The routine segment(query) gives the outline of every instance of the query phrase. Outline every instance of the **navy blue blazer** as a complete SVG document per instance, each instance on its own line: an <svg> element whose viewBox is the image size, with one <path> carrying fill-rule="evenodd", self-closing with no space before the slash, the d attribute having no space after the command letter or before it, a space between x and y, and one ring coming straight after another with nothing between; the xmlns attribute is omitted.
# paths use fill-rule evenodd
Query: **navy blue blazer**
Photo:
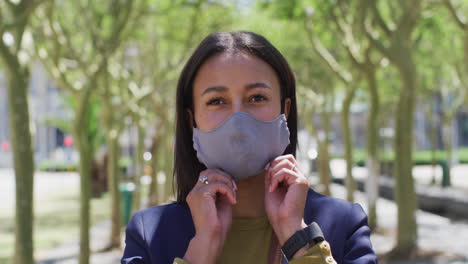
<svg viewBox="0 0 468 264"><path fill-rule="evenodd" d="M126 229L126 244L121 264L135 264L140 263L151 264L160 264L173 263L174 258L178 257L182 258L187 250L189 243L195 232L194 226L189 208L186 204L172 203L146 209L135 213ZM347 201L322 195L309 189L305 209L304 219L307 225L314 221L318 223L331 247L332 255L338 264L364 264L377 263L377 258L372 248L370 237L370 230L367 224L367 216L360 205L347 202ZM283 256L283 264L288 262Z"/></svg>

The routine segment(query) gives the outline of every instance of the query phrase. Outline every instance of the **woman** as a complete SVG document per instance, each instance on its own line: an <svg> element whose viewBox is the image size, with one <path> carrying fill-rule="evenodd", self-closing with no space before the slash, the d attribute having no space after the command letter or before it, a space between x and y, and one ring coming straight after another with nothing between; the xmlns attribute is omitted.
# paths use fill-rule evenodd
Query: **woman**
<svg viewBox="0 0 468 264"><path fill-rule="evenodd" d="M307 181L295 159L297 140L297 113L294 76L285 59L265 38L250 32L213 33L201 42L183 69L177 88L177 119L175 147L175 174L177 185L177 202L147 209L136 213L127 227L126 234L126 247L121 263L288 263L378 263L369 239L370 231L367 225L367 217L359 205L321 195L310 189Z"/></svg>

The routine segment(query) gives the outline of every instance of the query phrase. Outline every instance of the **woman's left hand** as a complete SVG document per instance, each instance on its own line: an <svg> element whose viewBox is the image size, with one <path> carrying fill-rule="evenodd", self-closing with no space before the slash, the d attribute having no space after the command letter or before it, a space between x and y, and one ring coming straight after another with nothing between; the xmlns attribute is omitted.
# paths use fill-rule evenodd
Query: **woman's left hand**
<svg viewBox="0 0 468 264"><path fill-rule="evenodd" d="M304 211L309 184L307 180L301 171L293 155L284 155L276 158L269 163L265 169L265 201L266 211L270 222L277 236L281 246L297 231L302 229L307 226L304 221ZM280 187L280 182L283 185Z"/></svg>

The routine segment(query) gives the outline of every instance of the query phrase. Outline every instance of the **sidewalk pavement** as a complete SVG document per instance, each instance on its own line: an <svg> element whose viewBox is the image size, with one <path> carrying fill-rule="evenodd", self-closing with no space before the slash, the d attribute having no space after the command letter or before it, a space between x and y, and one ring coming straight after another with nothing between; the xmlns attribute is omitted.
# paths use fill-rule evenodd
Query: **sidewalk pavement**
<svg viewBox="0 0 468 264"><path fill-rule="evenodd" d="M431 165L419 165L413 167L413 176L416 184L423 185L430 185L433 177L433 173L435 173L436 185L437 183L439 187L442 180L442 168L438 165L433 169ZM468 192L468 164L459 164L452 167L451 172L451 179L452 187ZM346 164L345 160L341 159L334 159L330 161L330 167L332 171L333 177L343 178L346 174ZM353 173L353 177L357 179L367 179L367 169L364 167L354 167L352 171Z"/></svg>
<svg viewBox="0 0 468 264"><path fill-rule="evenodd" d="M120 263L120 259L123 253L122 249L117 249L110 251L102 251L108 244L110 233L110 229L111 221L104 221L93 227L90 232L91 242L91 253L90 264L113 264ZM58 247L46 250L41 250L35 254L36 262L38 264L79 264L78 254L79 256L79 240L75 239ZM122 240L122 248L125 244Z"/></svg>
<svg viewBox="0 0 468 264"><path fill-rule="evenodd" d="M468 219L458 219L456 220L420 210L416 213L418 228L418 246L420 252L424 252L428 255L425 260L423 257L418 260L410 260L392 263L396 264L417 263L433 263L442 264L451 263L455 264L464 263L468 263ZM371 238L375 250L377 254L382 255L390 251L394 246L396 242L397 214L396 202L382 198L378 198L377 205L378 229L372 234ZM468 193L468 165L464 164L460 164L453 167L451 171L452 181L452 185L451 189L455 192L459 192ZM433 174L433 170L432 166L415 166L413 169L413 176L417 185L422 186L430 186ZM335 159L331 161L330 166L334 177L342 178L345 177L346 164L344 160ZM334 197L346 199L346 191L343 185L332 184L331 190ZM353 176L358 180L366 180L367 176L367 172L366 168L358 167L353 167ZM367 213L367 199L364 193L360 192L355 192L355 201L360 204ZM440 184L442 176L442 169L438 165L435 169L436 182ZM318 181L317 177L312 177L313 182Z"/></svg>
<svg viewBox="0 0 468 264"><path fill-rule="evenodd" d="M425 252L427 256L411 260L387 263L390 264L430 263L433 264L468 264L468 239L468 220L459 220L455 221L444 217L418 210L417 212L418 232L418 244L420 252ZM395 244L397 220L397 208L394 202L379 197L377 204L377 211L379 228L371 234L371 239L374 249L380 257L391 250ZM91 232L92 241L91 246L93 253L91 257L91 264L104 264L119 263L122 254L122 250L116 250L108 252L98 252L105 247L109 238L110 222L106 221L94 227ZM37 252L36 257L39 264L78 264L77 258L79 249L78 240L75 240L50 250ZM346 191L344 187L336 184L332 184L331 189L333 196L344 199L346 195ZM355 192L355 199L363 208L367 213L367 204L365 194L361 192ZM385 263L379 259L381 264Z"/></svg>
<svg viewBox="0 0 468 264"><path fill-rule="evenodd" d="M420 210L416 213L418 228L418 244L419 252L425 252L426 257L420 257L415 260L410 260L390 263L394 264L414 263L455 264L468 263L468 219L460 220L453 220ZM392 201L381 198L378 198L377 205L378 229L372 233L371 238L374 249L379 256L381 256L388 252L394 247L396 240L397 214L397 209L396 204ZM346 190L342 185L332 184L331 187L332 196L345 199L346 195ZM360 192L355 192L355 201L360 204L367 213L367 201L364 193Z"/></svg>
<svg viewBox="0 0 468 264"><path fill-rule="evenodd" d="M398 264L415 263L432 263L436 264L449 263L453 264L468 263L468 219L454 220L418 210L417 217L419 238L418 243L420 249L426 252L433 252L432 256L426 259L398 262ZM377 203L379 224L378 230L372 234L371 239L376 252L380 255L385 253L392 249L395 243L395 233L397 222L397 210L395 202L380 198ZM99 224L91 230L91 248L93 253L91 257L91 264L119 263L123 250L116 250L108 252L100 252L106 245L109 238L110 222L106 221ZM37 263L44 264L74 264L78 262L79 243L77 239L53 249L37 251L36 255ZM468 165L458 165L452 169L452 183L458 188L468 191ZM413 173L418 184L426 184L430 182L433 169L428 166L419 166L414 168ZM344 175L344 160L333 160L331 166L334 177ZM334 197L345 198L345 187L333 184L331 188ZM356 191L356 201L367 211L366 199L364 194ZM367 173L365 168L353 168L353 172L356 178L365 178ZM440 181L441 171L439 167L436 175ZM9 198L14 195L7 191L7 197L2 198ZM312 181L316 181L317 177L312 177ZM306 167L301 165L306 172Z"/></svg>

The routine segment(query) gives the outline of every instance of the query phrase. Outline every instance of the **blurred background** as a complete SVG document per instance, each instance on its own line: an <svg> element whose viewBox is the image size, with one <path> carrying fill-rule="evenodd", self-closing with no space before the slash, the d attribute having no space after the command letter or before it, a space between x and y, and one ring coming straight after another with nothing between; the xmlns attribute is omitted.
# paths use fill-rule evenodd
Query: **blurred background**
<svg viewBox="0 0 468 264"><path fill-rule="evenodd" d="M314 189L322 193L360 203L369 216L373 245L382 263L468 263L468 1L460 0L332 0L98 0L0 0L0 263L118 263L124 246L123 231L134 211L174 200L172 173L176 82L182 67L198 43L209 33L219 31L248 30L264 35L284 54L295 72L300 123L298 158Z"/></svg>

